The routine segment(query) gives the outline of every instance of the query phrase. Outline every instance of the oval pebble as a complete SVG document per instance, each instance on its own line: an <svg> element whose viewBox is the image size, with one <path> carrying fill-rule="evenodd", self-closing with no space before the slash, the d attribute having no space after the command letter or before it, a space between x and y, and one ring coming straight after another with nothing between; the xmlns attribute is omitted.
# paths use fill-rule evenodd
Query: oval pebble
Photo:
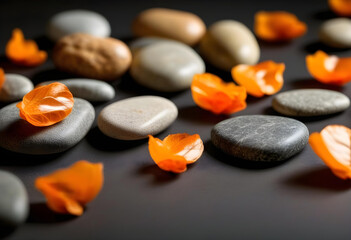
<svg viewBox="0 0 351 240"><path fill-rule="evenodd" d="M27 77L17 74L5 74L5 81L1 89L0 90L0 101L5 102L11 102L16 101L22 99L24 95L25 95L32 90L33 90L33 83Z"/></svg>
<svg viewBox="0 0 351 240"><path fill-rule="evenodd" d="M64 79L66 80L50 81L42 82L37 86L42 86L47 85L54 82L59 82L67 86L75 98L76 97L81 98L92 102L99 101L109 101L115 97L115 91L113 87L107 83L98 80L90 79Z"/></svg>
<svg viewBox="0 0 351 240"><path fill-rule="evenodd" d="M0 110L0 146L8 150L20 153L29 154L50 154L62 152L72 147L80 141L89 131L93 123L95 116L95 111L92 105L84 99L75 98L74 106L72 112L64 120L49 127L36 127L19 117L19 110L16 106L17 103L10 104Z"/></svg>
<svg viewBox="0 0 351 240"><path fill-rule="evenodd" d="M98 127L104 134L110 137L122 140L134 140L146 138L150 135L154 135L159 133L171 125L175 120L178 114L177 108L170 100L156 96L139 96L118 101L109 105L102 110L98 118Z"/></svg>
<svg viewBox="0 0 351 240"><path fill-rule="evenodd" d="M27 218L29 211L29 204L27 192L24 185L20 179L12 173L0 170L0 222L0 232L2 228L13 228L25 222Z"/></svg>
<svg viewBox="0 0 351 240"><path fill-rule="evenodd" d="M335 91L320 89L301 89L299 90L295 90L284 92L278 94L273 98L272 105L275 111L288 116L318 116L331 114L339 112L346 110L349 106L350 102L349 98L345 95L341 93Z"/></svg>
<svg viewBox="0 0 351 240"><path fill-rule="evenodd" d="M152 8L144 11L139 14L134 20L132 25L132 29L134 34L139 37L152 36L168 38L176 40L184 43L190 45L194 45L199 42L199 41L206 32L206 27L203 21L196 15L192 13L188 12L170 9L160 8Z"/></svg>
<svg viewBox="0 0 351 240"><path fill-rule="evenodd" d="M260 55L260 49L255 37L251 31L243 24L237 21L231 20L223 20L215 23L210 26L207 32L200 42L200 53L205 59L213 65L221 69L230 71L232 67L238 64L255 64L258 62Z"/></svg>
<svg viewBox="0 0 351 240"><path fill-rule="evenodd" d="M238 158L253 161L261 161L265 162L286 160L301 151L302 151L308 142L309 132L306 126L302 123L296 120L288 118L275 116L251 115L241 116L225 120L214 126L211 133L211 139L213 144L224 152Z"/></svg>
<svg viewBox="0 0 351 240"><path fill-rule="evenodd" d="M129 47L133 55L135 55L139 50L143 49L143 48L156 43L165 42L174 42L174 40L158 37L142 37L129 43Z"/></svg>
<svg viewBox="0 0 351 240"><path fill-rule="evenodd" d="M205 64L199 55L191 48L181 43L167 41L169 42L160 42L152 44L143 48L134 56L130 71L133 78L140 84L152 89L165 92L171 92L183 90L190 87L194 74L203 73L205 70Z"/></svg>
<svg viewBox="0 0 351 240"><path fill-rule="evenodd" d="M52 17L49 22L47 28L47 34L49 38L53 41L57 41L64 36L69 35L75 33L84 33L92 35L99 37L106 37L110 36L111 30L110 24L103 16L98 13L92 11L82 10L70 10L68 11L60 12Z"/></svg>
<svg viewBox="0 0 351 240"><path fill-rule="evenodd" d="M319 37L321 41L322 42L327 45L331 47L340 48L350 48L351 46L351 20L347 18L335 18L337 19L333 19L326 21L321 25L319 33Z"/></svg>

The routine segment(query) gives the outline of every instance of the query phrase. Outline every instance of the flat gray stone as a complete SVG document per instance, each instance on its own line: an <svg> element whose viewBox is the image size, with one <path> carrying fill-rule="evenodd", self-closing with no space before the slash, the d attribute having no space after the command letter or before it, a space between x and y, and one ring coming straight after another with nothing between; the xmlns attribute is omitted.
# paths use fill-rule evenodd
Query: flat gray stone
<svg viewBox="0 0 351 240"><path fill-rule="evenodd" d="M66 80L50 81L43 82L38 85L39 86L47 85L54 82L59 82L66 85L72 93L74 97L82 98L86 100L94 102L97 101L109 101L115 97L115 91L113 87L109 84L98 80L90 79L64 79Z"/></svg>
<svg viewBox="0 0 351 240"><path fill-rule="evenodd" d="M67 11L61 12L52 17L49 22L47 28L47 34L50 39L54 41L58 41L61 37L75 33L85 33L99 37L109 37L111 32L111 28L109 23L106 18L96 12L84 10L71 10Z"/></svg>
<svg viewBox="0 0 351 240"><path fill-rule="evenodd" d="M5 74L5 79L6 79L1 89L0 90L0 101L5 102L11 102L20 100L29 92L34 88L33 84L29 79L24 76L17 74Z"/></svg>
<svg viewBox="0 0 351 240"><path fill-rule="evenodd" d="M296 120L288 118L275 116L253 115L248 115L246 116L240 116L225 120L214 126L211 133L211 139L214 145L222 151L235 157L252 161L261 161L265 162L274 161L281 161L289 158L301 151L307 144L309 136L309 132L306 126L302 123Z"/></svg>
<svg viewBox="0 0 351 240"><path fill-rule="evenodd" d="M98 127L104 134L110 137L122 140L134 140L146 138L150 135L155 135L164 130L174 122L178 114L177 107L170 101L168 99L156 96L140 96L126 99L113 103L104 108L99 115L98 120Z"/></svg>
<svg viewBox="0 0 351 240"><path fill-rule="evenodd" d="M0 223L0 232L2 228L12 228L24 223L27 218L29 211L29 203L26 189L21 180L16 176L12 173L0 170Z"/></svg>
<svg viewBox="0 0 351 240"><path fill-rule="evenodd" d="M336 18L324 22L321 26L319 33L319 37L322 42L327 45L332 47L339 48L350 48L351 46L351 20L347 18Z"/></svg>
<svg viewBox="0 0 351 240"><path fill-rule="evenodd" d="M302 89L298 90L294 90L280 93L275 96L272 102L272 105L275 110L280 113L289 116L318 116L331 114L339 112L346 110L349 106L350 102L349 98L345 95L339 92L329 90L317 89Z"/></svg>
<svg viewBox="0 0 351 240"><path fill-rule="evenodd" d="M10 104L0 110L0 146L11 151L27 154L50 154L62 152L72 147L80 141L87 133L90 129L95 117L95 112L93 107L90 103L83 99L75 98L74 106L71 114L62 121L51 126L45 127L36 127L19 117L19 110L16 106L17 103Z"/></svg>
<svg viewBox="0 0 351 240"><path fill-rule="evenodd" d="M152 44L143 48L134 55L131 67L130 72L134 79L139 83L149 88L154 89L159 91L170 92L178 91L186 89L190 87L194 74L203 73L205 70L205 64L201 58L193 49L186 45L181 43L168 41L169 42L161 42Z"/></svg>

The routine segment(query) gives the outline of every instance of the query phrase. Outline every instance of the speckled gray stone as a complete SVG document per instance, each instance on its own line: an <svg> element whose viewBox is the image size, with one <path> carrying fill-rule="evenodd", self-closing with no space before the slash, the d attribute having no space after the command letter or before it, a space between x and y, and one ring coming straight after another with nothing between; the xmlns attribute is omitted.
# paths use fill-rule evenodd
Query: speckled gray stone
<svg viewBox="0 0 351 240"><path fill-rule="evenodd" d="M98 13L92 11L82 10L71 10L67 11L61 12L52 17L49 22L47 28L47 34L50 39L54 41L58 40L64 36L69 35L75 33L85 33L99 37L106 37L110 36L111 28L109 23L104 16Z"/></svg>
<svg viewBox="0 0 351 240"><path fill-rule="evenodd" d="M301 89L299 90L294 90L280 93L275 96L272 102L272 105L275 110L280 113L289 116L318 116L331 114L346 110L349 106L350 102L349 98L345 95L339 92L329 90L319 89Z"/></svg>
<svg viewBox="0 0 351 240"><path fill-rule="evenodd" d="M65 84L70 90L74 97L82 98L86 100L94 102L97 101L109 101L115 97L115 91L113 87L107 83L98 80L90 79L64 79L66 80L50 81L43 82L38 85L39 86L47 85L54 82L59 82Z"/></svg>
<svg viewBox="0 0 351 240"><path fill-rule="evenodd" d="M0 146L11 151L28 154L50 154L64 151L72 147L80 141L87 133L90 129L95 117L95 112L93 106L86 100L75 98L74 106L71 114L62 121L51 126L45 127L37 127L20 118L18 109L15 103L8 105L0 110Z"/></svg>
<svg viewBox="0 0 351 240"><path fill-rule="evenodd" d="M29 211L29 203L26 189L21 180L16 176L12 173L0 170L0 232L2 228L12 228L17 226L24 222L27 218Z"/></svg>
<svg viewBox="0 0 351 240"><path fill-rule="evenodd" d="M205 64L201 58L193 49L186 45L181 43L168 41L169 42L161 42L152 44L143 48L134 55L131 67L130 72L134 79L139 83L149 88L154 89L159 91L170 92L178 91L186 89L190 87L194 74L203 73L205 70Z"/></svg>
<svg viewBox="0 0 351 240"><path fill-rule="evenodd" d="M126 99L113 103L104 108L99 115L98 120L98 127L104 134L110 137L122 140L134 140L146 138L150 135L154 135L164 130L174 122L178 114L177 108L170 100L156 96L140 96Z"/></svg>
<svg viewBox="0 0 351 240"><path fill-rule="evenodd" d="M24 76L17 74L5 74L5 79L6 79L1 89L0 90L0 101L5 102L11 102L15 101L20 100L22 99L24 95L31 91L34 87L32 82L27 78Z"/></svg>
<svg viewBox="0 0 351 240"><path fill-rule="evenodd" d="M325 44L332 47L339 48L350 48L351 46L351 20L347 18L336 18L324 22L321 26L320 28L319 35L320 40Z"/></svg>
<svg viewBox="0 0 351 240"><path fill-rule="evenodd" d="M245 116L241 116L225 120L214 126L211 133L211 139L214 145L226 153L234 156L235 157L252 161L262 161L266 162L273 161L281 161L287 159L301 151L306 145L308 141L309 133L308 129L304 124L296 120L288 118L275 116L253 115L249 115Z"/></svg>

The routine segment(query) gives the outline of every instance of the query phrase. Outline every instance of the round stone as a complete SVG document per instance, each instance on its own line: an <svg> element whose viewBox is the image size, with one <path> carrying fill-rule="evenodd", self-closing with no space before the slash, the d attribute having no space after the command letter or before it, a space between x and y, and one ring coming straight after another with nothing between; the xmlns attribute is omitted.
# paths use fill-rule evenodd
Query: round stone
<svg viewBox="0 0 351 240"><path fill-rule="evenodd" d="M74 98L74 106L71 113L63 120L51 126L45 127L36 127L19 117L19 110L16 106L17 103L10 104L0 110L0 146L11 151L27 154L50 154L62 152L72 147L76 144L87 134L91 127L95 117L95 112L93 106L84 99Z"/></svg>
<svg viewBox="0 0 351 240"><path fill-rule="evenodd" d="M258 62L260 55L260 49L255 37L251 31L243 24L237 21L231 20L222 20L211 25L205 35L200 42L200 53L208 62L217 67L224 70L230 71L232 67L238 64L255 64Z"/></svg>
<svg viewBox="0 0 351 240"><path fill-rule="evenodd" d="M280 113L289 116L318 116L331 114L339 112L346 110L349 106L350 102L349 98L345 95L339 92L329 90L317 89L302 89L298 90L294 90L280 93L275 96L272 102L272 105L275 110Z"/></svg>
<svg viewBox="0 0 351 240"><path fill-rule="evenodd" d="M205 70L205 64L199 55L191 48L181 43L168 41L170 42L161 42L152 44L143 48L134 56L130 71L131 74L136 81L142 85L155 90L167 92L171 92L183 90L190 87L194 74L203 73Z"/></svg>
<svg viewBox="0 0 351 240"><path fill-rule="evenodd" d="M115 97L115 91L113 87L107 83L98 80L90 79L64 79L66 80L50 81L42 82L37 86L42 86L47 85L54 82L59 82L67 86L75 98L76 97L81 98L90 101L94 102L99 101L109 101Z"/></svg>
<svg viewBox="0 0 351 240"><path fill-rule="evenodd" d="M102 110L98 118L98 127L104 134L110 137L122 140L134 140L146 138L150 135L156 135L171 125L175 120L178 114L177 108L170 100L157 96L139 96L118 101L109 105Z"/></svg>
<svg viewBox="0 0 351 240"><path fill-rule="evenodd" d="M27 218L29 211L29 203L26 189L21 180L16 176L12 173L0 170L0 223L0 232L2 228L13 228L25 222Z"/></svg>
<svg viewBox="0 0 351 240"><path fill-rule="evenodd" d="M5 81L1 89L0 90L0 101L5 102L11 102L15 101L20 100L22 99L24 95L34 89L33 84L29 79L24 76L17 74L5 74Z"/></svg>
<svg viewBox="0 0 351 240"><path fill-rule="evenodd" d="M242 159L253 161L261 161L265 162L286 160L301 151L306 145L308 141L309 132L306 126L302 123L296 120L288 118L275 116L253 115L248 115L246 116L241 116L225 120L214 126L211 133L211 139L214 145L226 153Z"/></svg>
<svg viewBox="0 0 351 240"><path fill-rule="evenodd" d="M57 14L52 17L49 22L47 28L47 35L51 40L56 41L65 36L75 33L84 33L92 35L99 37L106 37L110 36L111 30L110 25L106 18L99 14L95 12L84 10L69 10Z"/></svg>
<svg viewBox="0 0 351 240"><path fill-rule="evenodd" d="M158 37L142 37L129 43L129 47L133 55L135 55L137 52L145 47L146 47L155 43L166 42L174 42L174 40Z"/></svg>
<svg viewBox="0 0 351 240"><path fill-rule="evenodd" d="M347 18L335 18L337 19L332 19L324 22L321 26L319 33L319 37L322 42L327 45L332 47L339 48L350 48L351 46L351 20Z"/></svg>

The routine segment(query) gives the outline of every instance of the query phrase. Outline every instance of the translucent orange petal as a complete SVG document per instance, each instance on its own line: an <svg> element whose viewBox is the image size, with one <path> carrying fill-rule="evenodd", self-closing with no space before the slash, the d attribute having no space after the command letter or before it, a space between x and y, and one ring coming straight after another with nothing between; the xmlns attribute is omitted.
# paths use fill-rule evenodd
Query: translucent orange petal
<svg viewBox="0 0 351 240"><path fill-rule="evenodd" d="M216 114L231 114L242 110L246 108L246 91L243 87L237 86L233 83L226 83L221 79L215 75L208 73L202 74L195 74L191 86L192 96L194 101L198 106L202 108L210 111Z"/></svg>
<svg viewBox="0 0 351 240"><path fill-rule="evenodd" d="M309 138L309 143L314 151L325 163L332 171L334 174L340 178L345 179L351 178L351 130L345 126L337 125L329 125L322 130L321 133L312 133Z"/></svg>
<svg viewBox="0 0 351 240"><path fill-rule="evenodd" d="M35 180L35 187L45 195L49 208L56 212L64 214L80 215L83 213L84 205L93 200L99 193L102 187L104 178L103 173L103 163L91 163L83 160L77 162L68 168L58 170L46 176L40 177Z"/></svg>
<svg viewBox="0 0 351 240"><path fill-rule="evenodd" d="M323 83L330 84L343 85L351 80L351 57L345 58L339 58L333 55L330 56L324 52L319 50L315 54L306 56L306 65L309 72L315 79Z"/></svg>
<svg viewBox="0 0 351 240"><path fill-rule="evenodd" d="M12 34L12 38L8 42L6 46L6 56L14 63L19 65L28 66L36 66L41 64L46 61L47 56L46 52L39 50L37 44L32 40L25 40L22 31L19 29L14 29Z"/></svg>
<svg viewBox="0 0 351 240"><path fill-rule="evenodd" d="M5 74L3 69L1 67L0 70L0 89L1 89L5 81Z"/></svg>
<svg viewBox="0 0 351 240"><path fill-rule="evenodd" d="M270 95L274 94L279 91L282 87L284 82L283 79L283 73L285 69L285 63L276 63L272 61L266 61L255 65L249 65L241 64L233 67L231 72L234 80L240 85L246 88L247 93L253 96L257 97L261 97L266 94L266 95Z"/></svg>
<svg viewBox="0 0 351 240"><path fill-rule="evenodd" d="M346 17L351 16L351 0L328 0L329 6L333 12L340 16L344 16Z"/></svg>
<svg viewBox="0 0 351 240"><path fill-rule="evenodd" d="M305 33L307 29L307 25L303 22L299 21L299 19L293 14L287 12L281 11L268 12L264 11L260 11L255 14L255 19L254 30L256 35L260 38L267 41L287 41L301 36Z"/></svg>
<svg viewBox="0 0 351 240"><path fill-rule="evenodd" d="M33 89L32 91L28 93L23 97L23 101L18 103L16 106L20 109L20 117L35 126L49 126L61 121L65 118L71 113L74 103L73 96L69 90L64 84L57 82L51 84Z"/></svg>

